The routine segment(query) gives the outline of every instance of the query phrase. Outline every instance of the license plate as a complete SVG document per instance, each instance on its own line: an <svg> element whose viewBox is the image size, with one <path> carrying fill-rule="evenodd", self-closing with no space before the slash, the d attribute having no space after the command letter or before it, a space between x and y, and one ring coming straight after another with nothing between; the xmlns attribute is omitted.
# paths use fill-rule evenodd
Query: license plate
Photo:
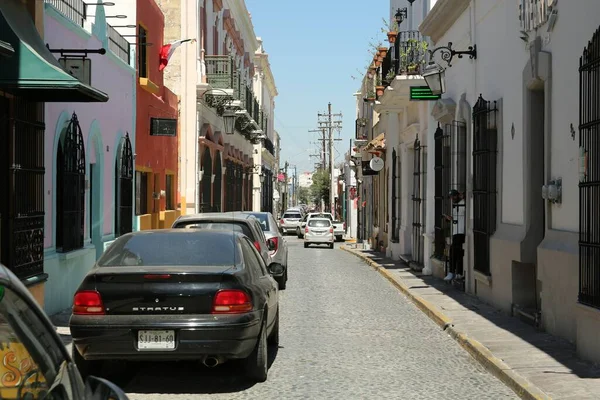
<svg viewBox="0 0 600 400"><path fill-rule="evenodd" d="M138 332L138 350L170 350L175 349L175 334L173 330L143 330Z"/></svg>

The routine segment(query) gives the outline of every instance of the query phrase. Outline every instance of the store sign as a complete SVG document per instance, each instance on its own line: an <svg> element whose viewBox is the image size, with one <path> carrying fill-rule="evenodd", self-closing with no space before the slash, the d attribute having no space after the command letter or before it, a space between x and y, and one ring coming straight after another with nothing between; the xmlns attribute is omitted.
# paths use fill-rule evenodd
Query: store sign
<svg viewBox="0 0 600 400"><path fill-rule="evenodd" d="M433 101L441 99L441 95L434 95L431 89L427 86L410 86L410 100L415 101Z"/></svg>
<svg viewBox="0 0 600 400"><path fill-rule="evenodd" d="M81 82L87 85L91 85L91 59L84 57L63 57L58 60L60 65L71 75L77 79Z"/></svg>
<svg viewBox="0 0 600 400"><path fill-rule="evenodd" d="M382 170L384 167L385 163L383 159L379 157L374 157L370 160L369 164L370 168L374 171L378 172Z"/></svg>
<svg viewBox="0 0 600 400"><path fill-rule="evenodd" d="M362 175L365 176L369 176L378 175L378 171L374 171L370 166L370 160L366 161L362 161Z"/></svg>
<svg viewBox="0 0 600 400"><path fill-rule="evenodd" d="M548 21L553 10L556 6L556 0L517 0L518 8L518 14L522 31L529 32L537 29L544 25Z"/></svg>

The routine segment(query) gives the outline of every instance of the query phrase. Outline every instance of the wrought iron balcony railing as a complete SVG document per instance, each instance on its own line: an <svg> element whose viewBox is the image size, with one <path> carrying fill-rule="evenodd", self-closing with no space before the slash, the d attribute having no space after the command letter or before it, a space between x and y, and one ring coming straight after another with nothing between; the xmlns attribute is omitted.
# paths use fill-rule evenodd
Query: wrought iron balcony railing
<svg viewBox="0 0 600 400"><path fill-rule="evenodd" d="M240 86L240 75L235 67L233 57L222 55L206 55L205 58L207 81L213 88L224 89L234 89L234 97L236 93L239 98Z"/></svg>
<svg viewBox="0 0 600 400"><path fill-rule="evenodd" d="M419 31L403 31L398 33L396 41L387 53L382 63L381 70L383 82L387 83L391 82L396 75L420 75L426 63L427 51L427 44L423 39Z"/></svg>
<svg viewBox="0 0 600 400"><path fill-rule="evenodd" d="M114 28L111 25L107 24L108 29L109 45L109 49L118 57L128 64L130 64L130 43Z"/></svg>
<svg viewBox="0 0 600 400"><path fill-rule="evenodd" d="M77 24L82 27L83 27L86 20L87 11L87 7L86 3L82 0L43 0L47 3L50 4L69 19Z"/></svg>

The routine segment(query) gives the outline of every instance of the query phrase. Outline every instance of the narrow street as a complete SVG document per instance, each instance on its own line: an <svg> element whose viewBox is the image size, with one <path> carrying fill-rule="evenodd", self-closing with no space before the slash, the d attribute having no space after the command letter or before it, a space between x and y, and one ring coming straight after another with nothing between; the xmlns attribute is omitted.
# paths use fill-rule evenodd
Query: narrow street
<svg viewBox="0 0 600 400"><path fill-rule="evenodd" d="M287 291L282 292L281 341L277 354L271 354L272 363L267 383L248 386L238 373L234 365L225 365L210 369L191 363L129 365L126 371L116 371L110 378L126 390L132 399L163 399L166 393L169 399L287 399L291 398L332 399L386 398L395 399L516 399L516 395L483 369L462 349L382 277L355 257L338 249L314 248L304 249L300 240L288 236L290 247L290 278Z"/></svg>

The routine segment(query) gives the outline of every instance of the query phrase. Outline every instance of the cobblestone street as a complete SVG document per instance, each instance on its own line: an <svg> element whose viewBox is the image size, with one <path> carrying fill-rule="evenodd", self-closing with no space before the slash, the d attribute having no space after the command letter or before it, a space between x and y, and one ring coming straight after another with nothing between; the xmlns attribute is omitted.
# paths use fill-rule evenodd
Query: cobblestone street
<svg viewBox="0 0 600 400"><path fill-rule="evenodd" d="M398 399L516 399L515 394L487 372L448 336L375 271L353 256L338 249L314 248L304 249L298 239L290 237L290 273L287 291L281 292L281 343L277 354L271 354L272 363L267 383L248 386L234 365L225 364L211 370L193 363L129 364L125 371L115 371L108 377L127 391L131 399L185 399L366 399L375 398Z"/></svg>

